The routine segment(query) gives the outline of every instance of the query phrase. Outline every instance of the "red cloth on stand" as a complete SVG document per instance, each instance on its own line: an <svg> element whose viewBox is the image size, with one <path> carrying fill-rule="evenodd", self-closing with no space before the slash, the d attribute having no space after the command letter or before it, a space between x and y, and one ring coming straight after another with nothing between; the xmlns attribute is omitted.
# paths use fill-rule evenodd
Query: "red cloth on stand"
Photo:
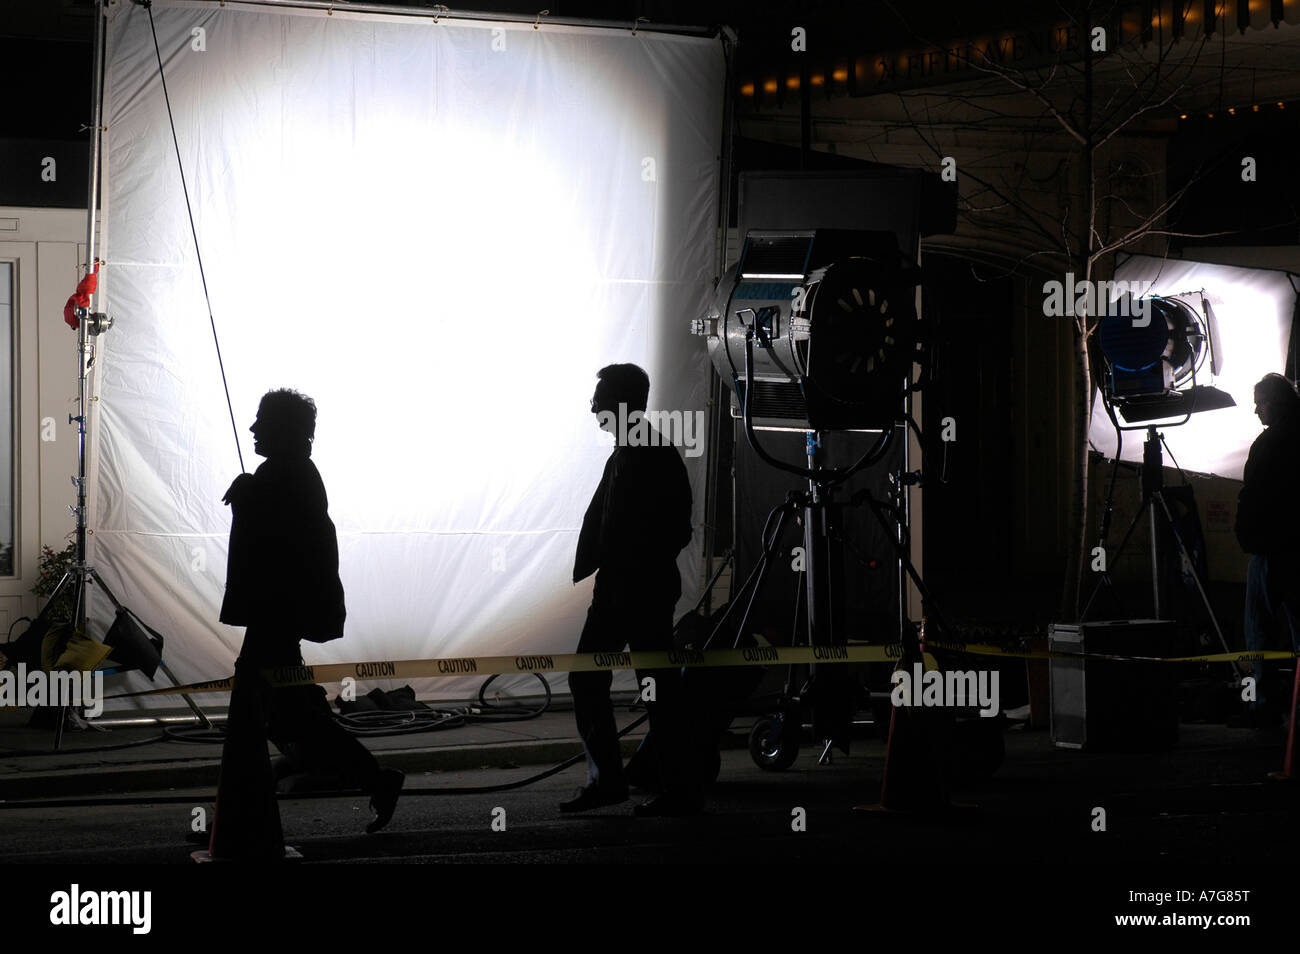
<svg viewBox="0 0 1300 954"><path fill-rule="evenodd" d="M66 301L64 309L64 320L73 330L77 330L79 326L79 320L74 312L76 308L89 308L91 297L97 290L97 279L100 263L96 262L92 271L88 272L78 284L75 293Z"/></svg>

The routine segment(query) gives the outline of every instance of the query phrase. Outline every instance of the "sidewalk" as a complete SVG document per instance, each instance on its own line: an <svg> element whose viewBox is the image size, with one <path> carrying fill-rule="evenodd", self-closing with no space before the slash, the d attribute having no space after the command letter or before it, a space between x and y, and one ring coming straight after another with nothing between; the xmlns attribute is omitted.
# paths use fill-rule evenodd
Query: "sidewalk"
<svg viewBox="0 0 1300 954"><path fill-rule="evenodd" d="M106 795L174 788L216 786L221 756L220 743L189 743L161 740L126 748L99 748L154 739L163 733L160 725L116 727L106 731L64 731L62 752L53 752L54 729L33 729L24 725L31 710L7 713L0 725L0 801ZM408 773L553 765L582 752L571 709L555 707L530 720L471 724L419 733L363 739L382 764ZM635 750L647 727L643 723L623 738L625 756ZM644 711L616 705L616 718L620 728L635 720Z"/></svg>
<svg viewBox="0 0 1300 954"><path fill-rule="evenodd" d="M1003 733L1007 756L991 781L977 787L1044 794L1122 794L1161 811L1206 807L1221 802L1239 802L1242 809L1300 803L1300 783L1270 783L1266 774L1282 767L1284 732L1232 729L1216 724L1182 724L1177 747L1150 753L1093 752L1055 748L1047 731L1014 726ZM99 748L155 739L162 733L157 725L65 732L63 752L52 752L53 731L26 728L27 712L6 712L0 720L0 801L59 799L217 786L221 745L154 741L125 748ZM571 710L557 706L533 719L501 723L479 723L421 733L363 739L383 764L413 774L436 772L552 766L582 752ZM870 725L858 726L850 758L873 776L883 771L884 743ZM723 740L724 747L745 749L753 717L740 717ZM618 726L626 726L643 713L624 704L615 707ZM798 756L801 765L812 765L820 748L806 738ZM644 723L623 738L624 753L629 756L644 735Z"/></svg>

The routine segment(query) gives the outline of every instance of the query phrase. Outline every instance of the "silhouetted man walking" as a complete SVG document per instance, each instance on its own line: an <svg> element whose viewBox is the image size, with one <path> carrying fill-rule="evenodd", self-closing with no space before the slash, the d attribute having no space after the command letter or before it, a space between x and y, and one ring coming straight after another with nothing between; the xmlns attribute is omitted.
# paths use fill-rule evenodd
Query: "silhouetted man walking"
<svg viewBox="0 0 1300 954"><path fill-rule="evenodd" d="M225 597L220 616L222 623L247 627L235 669L210 853L219 858L280 858L285 852L267 744L268 737L298 770L324 770L338 774L346 784L368 790L376 817L366 831L377 831L390 820L405 776L394 769L381 769L370 751L334 721L324 689L317 684L272 688L261 671L268 668L302 666L299 639L323 642L341 637L346 614L335 528L328 515L325 487L310 457L317 411L312 399L289 389L268 392L262 399L252 430L255 452L267 459L254 473L237 476L223 499L233 510Z"/></svg>
<svg viewBox="0 0 1300 954"><path fill-rule="evenodd" d="M590 405L602 429L615 433L618 443L606 463L600 483L585 514L577 548L573 578L575 583L596 572L593 597L576 652L665 651L672 648L673 612L682 589L675 559L692 537L689 477L677 448L661 443L662 437L639 418L648 406L649 379L644 370L630 363L602 367ZM692 761L689 718L683 700L680 668L636 672L639 686L647 676L654 679L654 701L647 702L663 795L636 809L637 815L680 815L700 812L703 803ZM628 793L610 695L611 672L572 672L569 677L577 727L588 756L588 784L571 800L560 805L562 811L573 812L626 801Z"/></svg>

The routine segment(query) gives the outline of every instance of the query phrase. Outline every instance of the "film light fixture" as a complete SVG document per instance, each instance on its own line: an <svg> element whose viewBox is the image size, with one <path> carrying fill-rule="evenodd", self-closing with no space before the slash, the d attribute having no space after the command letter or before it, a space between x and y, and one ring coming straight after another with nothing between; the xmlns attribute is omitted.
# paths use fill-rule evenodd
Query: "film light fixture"
<svg viewBox="0 0 1300 954"><path fill-rule="evenodd" d="M846 643L844 507L866 505L883 529L898 558L901 589L904 572L913 580L937 620L939 615L907 550L904 507L876 500L866 487L844 500L838 497L852 476L884 459L899 425L910 420L909 394L919 388L914 380L921 336L915 305L921 270L903 255L894 232L819 229L799 231L747 231L738 263L722 276L707 315L691 323L694 333L706 336L713 366L732 391L732 417L742 419L748 443L762 462L807 480L807 490L793 491L769 515L762 532L763 553L710 638L717 635L737 607L745 607L736 631L737 644L745 637L755 595L763 589L787 525L801 524L805 554L803 615L810 646L834 646ZM853 696L841 670L815 671L800 687L792 669L774 715L756 725L750 752L765 769L789 765L798 746L799 706L810 702L815 736L824 743L820 763L829 763L833 745L847 750ZM854 463L841 467L828 466L824 438L830 432L874 433L875 439ZM796 431L805 433L806 467L779 459L762 446L757 431ZM890 484L900 500L911 475L900 474ZM900 639L904 638L904 601L900 596Z"/></svg>
<svg viewBox="0 0 1300 954"><path fill-rule="evenodd" d="M1169 608L1162 583L1163 529L1171 538L1225 654L1230 650L1190 548L1178 528L1164 485L1162 440L1157 428L1182 426L1196 413L1234 406L1236 401L1224 390L1196 383L1198 373L1208 361L1211 374L1218 374L1222 366L1217 320L1204 291L1136 299L1130 295L1111 301L1097 328L1098 345L1105 363L1100 382L1103 404L1116 430L1117 445L1122 446L1122 431L1145 429L1141 475L1142 500L1107 568L1103 570L1080 618L1086 618L1103 585L1110 583L1110 569L1121 559L1142 517L1148 517L1153 619L1162 619ZM1113 502L1115 469L1101 520L1100 535L1101 551L1106 552ZM1199 296L1199 309L1186 299ZM1242 674L1240 661L1233 661L1233 668Z"/></svg>
<svg viewBox="0 0 1300 954"><path fill-rule="evenodd" d="M1182 296L1156 296L1136 301L1132 296L1111 301L1098 326L1098 341L1105 363L1101 383L1104 400L1129 424L1144 426L1147 422L1197 413L1236 405L1231 396L1213 386L1196 384L1197 375L1208 360L1210 373L1217 374L1222 364L1217 322L1209 302L1201 292L1199 309Z"/></svg>
<svg viewBox="0 0 1300 954"><path fill-rule="evenodd" d="M711 358L720 376L732 386L732 417L741 418L748 398L753 427L760 430L884 430L899 420L917 356L918 334L915 295L920 270L902 258L893 232L821 229L804 231L748 231L739 261L722 276L707 316L692 323L692 331L707 337ZM752 363L747 367L747 344L751 344Z"/></svg>

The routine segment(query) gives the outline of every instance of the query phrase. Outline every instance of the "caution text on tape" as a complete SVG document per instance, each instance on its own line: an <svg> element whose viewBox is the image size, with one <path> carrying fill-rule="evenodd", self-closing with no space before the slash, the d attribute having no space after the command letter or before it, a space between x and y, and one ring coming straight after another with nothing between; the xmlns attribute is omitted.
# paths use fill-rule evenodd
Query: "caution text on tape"
<svg viewBox="0 0 1300 954"><path fill-rule="evenodd" d="M451 657L420 660L378 661L273 667L263 670L263 677L274 687L338 682L346 678L377 680L479 675L497 675L679 668L724 668L750 666L880 662L897 662L904 654L900 643L880 645L792 647L754 647L738 649L698 651L692 650L549 654L532 654L515 656ZM1280 651L1229 653L1175 657L1152 657L1022 650L993 645L926 640L926 650L1020 659L1106 660L1124 662L1246 662L1265 659L1293 659L1298 654ZM185 693L230 692L234 684L234 677L115 695L109 699Z"/></svg>

